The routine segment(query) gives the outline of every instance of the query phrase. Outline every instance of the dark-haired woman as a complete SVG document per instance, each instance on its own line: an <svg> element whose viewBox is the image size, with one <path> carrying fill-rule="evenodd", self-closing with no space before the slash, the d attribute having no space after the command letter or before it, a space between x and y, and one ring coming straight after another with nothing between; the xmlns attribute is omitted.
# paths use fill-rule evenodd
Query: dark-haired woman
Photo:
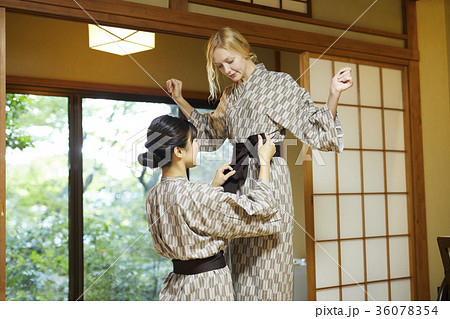
<svg viewBox="0 0 450 319"><path fill-rule="evenodd" d="M272 137L275 143L282 143L286 128L305 144L320 150L339 152L343 150L343 135L337 115L337 105L341 92L352 86L351 68L343 68L333 77L328 102L322 109L315 106L306 89L300 87L292 77L285 73L268 71L263 64L256 64L256 56L250 52L250 46L245 38L233 28L224 28L215 33L209 40L206 54L207 62L207 71L211 97L215 99L221 95L219 104L212 114L200 114L182 97L182 82L175 79L167 80L167 86L175 101L186 116L199 130L202 151L215 151L227 138L236 143L243 143L248 137L261 132L274 132ZM282 231L278 234L258 237L233 239L228 246L233 282L237 300L292 300L293 274L293 243L292 238L294 211L290 175L286 161L278 156L273 158L271 171L272 187L275 191L274 195L283 220ZM254 159L249 160L247 180L238 183L238 194L248 194L254 179L257 175L257 166ZM232 80L233 84L229 86L221 93L218 80L221 73Z"/></svg>
<svg viewBox="0 0 450 319"><path fill-rule="evenodd" d="M235 171L224 174L225 169L231 169L228 162L218 169L211 185L192 182L187 179L186 168L194 167L198 148L196 138L197 132L195 127L186 120L165 115L155 119L148 128L146 147L149 150L138 157L140 163L151 168L162 167L162 180L150 191L147 198L147 220L156 252L164 257L172 259L174 268L164 281L160 294L160 300L234 300L231 274L225 262L223 252L230 238L266 235L279 232L281 219L274 207L275 203L269 183L270 169L270 161L275 152L275 146L270 138L263 144L261 136L258 137L257 153L260 161L259 179L255 180L252 191L246 196L240 196L226 192L220 187Z"/></svg>

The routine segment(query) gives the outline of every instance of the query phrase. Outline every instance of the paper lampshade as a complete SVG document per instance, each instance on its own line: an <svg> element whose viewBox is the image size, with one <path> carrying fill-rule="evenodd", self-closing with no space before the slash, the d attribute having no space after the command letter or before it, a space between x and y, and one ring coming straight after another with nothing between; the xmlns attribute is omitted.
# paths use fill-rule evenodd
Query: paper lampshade
<svg viewBox="0 0 450 319"><path fill-rule="evenodd" d="M101 26L89 24L89 47L93 49L111 53L123 56L124 55L140 52L153 49L155 46L155 35L154 33L128 29L119 28L115 27Z"/></svg>

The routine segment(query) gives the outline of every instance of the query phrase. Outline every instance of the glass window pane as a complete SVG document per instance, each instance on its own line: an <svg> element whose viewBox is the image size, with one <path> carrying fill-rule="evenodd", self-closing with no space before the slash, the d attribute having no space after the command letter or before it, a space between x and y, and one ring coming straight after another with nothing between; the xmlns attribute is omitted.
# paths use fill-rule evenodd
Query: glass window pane
<svg viewBox="0 0 450 319"><path fill-rule="evenodd" d="M384 110L385 128L385 144L387 150L405 150L405 146L404 141L405 139L403 113L404 112L400 111Z"/></svg>
<svg viewBox="0 0 450 319"><path fill-rule="evenodd" d="M402 83L402 71L400 70L382 68L383 85L383 89L384 107L390 108L394 108L403 109L403 97L402 90L403 92Z"/></svg>
<svg viewBox="0 0 450 319"><path fill-rule="evenodd" d="M361 193L361 180L360 157L360 151L346 151L338 155L338 169L340 178L339 179L339 193Z"/></svg>
<svg viewBox="0 0 450 319"><path fill-rule="evenodd" d="M315 238L318 240L333 239L337 239L337 215L336 196L314 196L314 224Z"/></svg>
<svg viewBox="0 0 450 319"><path fill-rule="evenodd" d="M342 284L350 284L359 283L364 281L364 267L363 244L363 240L346 240L341 242L341 255L342 277ZM362 289L358 287L358 289Z"/></svg>
<svg viewBox="0 0 450 319"><path fill-rule="evenodd" d="M189 179L194 182L206 183L210 184L214 177L216 172L217 168L223 164L231 160L233 153L233 147L227 138L224 143L220 148L213 152L199 152L197 156L197 166L189 169ZM201 109L197 108L195 109L201 113L210 113L215 110L209 109Z"/></svg>
<svg viewBox="0 0 450 319"><path fill-rule="evenodd" d="M339 196L340 214L340 237L345 238L362 237L362 209L361 196L346 195L344 196Z"/></svg>
<svg viewBox="0 0 450 319"><path fill-rule="evenodd" d="M334 286L339 284L338 263L338 249L337 242L325 242L321 243L316 243L315 247L316 263L316 285L318 288L323 287Z"/></svg>
<svg viewBox="0 0 450 319"><path fill-rule="evenodd" d="M361 105L368 106L374 106L381 107L381 102L380 79L380 71L378 67L362 65L359 66L360 85L360 89Z"/></svg>
<svg viewBox="0 0 450 319"><path fill-rule="evenodd" d="M380 236L386 235L386 226L385 203L385 195L364 195L365 219L365 228L366 236Z"/></svg>
<svg viewBox="0 0 450 319"><path fill-rule="evenodd" d="M314 101L323 102L327 102L329 94L329 90L332 77L332 64L330 60L320 59L321 60L310 58L310 90L311 96Z"/></svg>
<svg viewBox="0 0 450 319"><path fill-rule="evenodd" d="M382 128L382 123L381 110L375 109L363 108L361 109L362 135L362 147L366 149L383 149Z"/></svg>
<svg viewBox="0 0 450 319"><path fill-rule="evenodd" d="M94 99L83 99L83 121L84 139L83 143L84 219L84 280L85 300L157 300L163 280L171 270L171 261L157 255L153 248L146 220L145 203L146 194L159 181L161 169L151 170L136 164L138 154L144 151L147 128L153 119L164 114L178 115L178 106L159 103L134 102Z"/></svg>
<svg viewBox="0 0 450 319"><path fill-rule="evenodd" d="M387 265L386 242L386 238L377 238L375 239L366 239L366 258L367 276L367 280L370 281L380 280L387 279Z"/></svg>
<svg viewBox="0 0 450 319"><path fill-rule="evenodd" d="M68 98L58 97L12 94L7 94L6 99L7 110L6 141L6 212L6 300L68 300L68 153Z"/></svg>

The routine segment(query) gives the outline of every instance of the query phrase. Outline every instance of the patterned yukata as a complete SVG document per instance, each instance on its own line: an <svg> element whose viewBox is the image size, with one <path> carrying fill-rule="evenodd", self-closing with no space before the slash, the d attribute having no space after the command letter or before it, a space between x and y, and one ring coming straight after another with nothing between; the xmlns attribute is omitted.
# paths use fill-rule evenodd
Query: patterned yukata
<svg viewBox="0 0 450 319"><path fill-rule="evenodd" d="M263 64L258 64L245 83L237 82L226 88L215 111L209 114L201 114L194 109L189 120L198 128L198 139L201 151L213 151L220 147L227 138L236 143L243 143L250 135L275 132L271 137L276 144L282 142L285 136L284 127L292 132L301 142L319 150L339 152L343 151L343 135L338 117L333 118L331 111L326 104L322 109L315 106L307 90L301 87L286 73L267 71ZM231 270L236 300L292 300L293 276L293 255L292 238L294 211L290 175L286 161L280 157L273 157L270 174L270 179L276 202L282 218L282 230L279 234L250 238L240 238L231 240L227 252ZM256 159L250 157L247 180L239 185L238 194L248 194L258 174Z"/></svg>
<svg viewBox="0 0 450 319"><path fill-rule="evenodd" d="M201 259L216 255L221 250L225 249L229 238L266 235L281 231L281 217L275 208L275 200L269 183L262 180L253 181L253 189L249 191L247 196L228 193L224 192L222 187L213 187L207 184L194 183L183 177L162 177L161 182L150 191L147 197L147 219L155 250L160 255L167 258L182 260ZM192 275L169 273L163 284L160 294L160 300L164 301L173 300L183 301L218 300L234 300L230 269L227 267Z"/></svg>

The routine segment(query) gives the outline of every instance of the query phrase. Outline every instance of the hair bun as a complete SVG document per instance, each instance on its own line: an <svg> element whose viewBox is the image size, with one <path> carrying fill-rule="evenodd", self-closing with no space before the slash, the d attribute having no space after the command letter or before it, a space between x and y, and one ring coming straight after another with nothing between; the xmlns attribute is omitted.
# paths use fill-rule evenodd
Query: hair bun
<svg viewBox="0 0 450 319"><path fill-rule="evenodd" d="M172 162L172 154L175 147L185 148L190 137L191 142L197 137L197 131L194 125L185 119L183 119L167 115L163 115L154 119L147 130L147 140L145 144L147 151L139 155L137 159L141 165L152 168L165 167L170 166Z"/></svg>
<svg viewBox="0 0 450 319"><path fill-rule="evenodd" d="M157 154L148 152L146 152L138 155L138 161L141 165L152 168L153 169L158 168L162 160Z"/></svg>

